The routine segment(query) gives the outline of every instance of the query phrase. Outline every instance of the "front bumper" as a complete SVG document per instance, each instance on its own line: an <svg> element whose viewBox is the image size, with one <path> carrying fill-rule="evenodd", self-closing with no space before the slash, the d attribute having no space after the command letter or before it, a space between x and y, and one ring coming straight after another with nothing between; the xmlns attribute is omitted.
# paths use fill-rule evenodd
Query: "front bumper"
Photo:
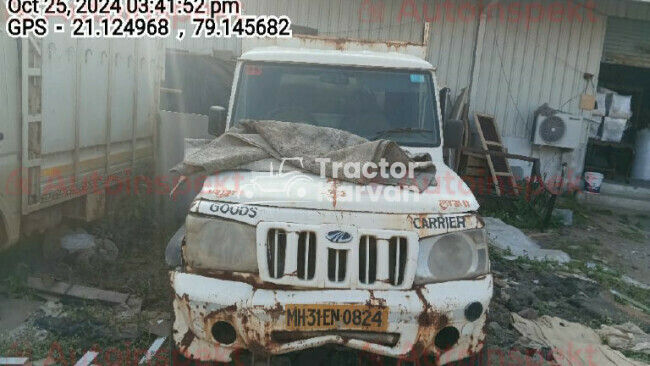
<svg viewBox="0 0 650 366"><path fill-rule="evenodd" d="M171 281L175 292L174 307L175 314L174 339L177 348L186 357L199 360L225 362L231 361L233 352L242 349L247 349L257 354L274 355L307 349L329 344L337 344L384 356L413 359L426 355L434 357L442 364L466 358L479 352L482 348L485 335L483 330L488 306L492 295L493 282L491 274L474 280L454 281L423 286L407 291L329 290L290 291L282 290L257 289L247 283L223 280L179 272L172 272ZM290 332L285 329L285 319L284 306L290 304L355 304L387 307L389 311L388 320L389 324L385 333L331 331L313 332ZM229 322L236 330L236 340L229 345L220 344L214 339L211 329L216 322ZM450 327L457 329L460 336L454 346L445 350L438 349L435 345L435 338L442 329ZM466 319L465 312L468 305L476 302L482 303L483 311L479 318L473 322Z"/></svg>

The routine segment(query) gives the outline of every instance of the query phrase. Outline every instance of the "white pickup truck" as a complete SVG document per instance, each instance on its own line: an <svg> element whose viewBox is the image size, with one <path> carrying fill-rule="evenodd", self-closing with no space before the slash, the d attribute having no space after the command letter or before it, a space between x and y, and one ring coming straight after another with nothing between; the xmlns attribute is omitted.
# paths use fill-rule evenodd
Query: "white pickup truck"
<svg viewBox="0 0 650 366"><path fill-rule="evenodd" d="M476 199L464 182L443 162L443 131L434 67L423 59L423 50L412 44L358 42L295 37L289 47L263 47L244 52L238 63L228 112L223 108L213 108L210 124L215 136L244 120L276 120L307 123L350 131L368 139L393 140L411 154L429 155L436 168L437 183L421 193L408 191L400 201L381 196L345 194L356 190L359 185L304 173L298 190L263 189L269 172L235 171L208 177L202 192L197 196L186 219L186 232L182 245L182 264L171 273L171 282L175 295L173 336L176 349L184 357L198 360L228 362L246 349L256 356L268 357L333 344L380 355L415 361L424 358L442 365L484 354L485 320L493 289L486 235ZM237 187L254 186L254 196L222 194ZM273 186L295 178L295 174L274 174ZM219 182L221 189L213 189L214 182Z"/></svg>

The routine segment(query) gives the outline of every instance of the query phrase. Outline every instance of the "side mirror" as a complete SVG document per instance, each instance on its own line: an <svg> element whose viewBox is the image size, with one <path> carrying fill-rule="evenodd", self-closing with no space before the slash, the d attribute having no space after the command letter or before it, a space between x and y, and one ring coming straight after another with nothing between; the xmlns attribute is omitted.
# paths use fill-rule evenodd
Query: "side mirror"
<svg viewBox="0 0 650 366"><path fill-rule="evenodd" d="M226 112L225 108L218 106L212 106L209 111L208 118L209 116L208 133L216 137L221 136L225 132L226 126Z"/></svg>
<svg viewBox="0 0 650 366"><path fill-rule="evenodd" d="M459 120L448 120L444 125L444 147L447 148L458 149L462 147L464 134L464 125L463 121Z"/></svg>
<svg viewBox="0 0 650 366"><path fill-rule="evenodd" d="M439 91L439 100L442 118L445 122L449 116L447 115L449 104L451 89L447 87L443 88Z"/></svg>

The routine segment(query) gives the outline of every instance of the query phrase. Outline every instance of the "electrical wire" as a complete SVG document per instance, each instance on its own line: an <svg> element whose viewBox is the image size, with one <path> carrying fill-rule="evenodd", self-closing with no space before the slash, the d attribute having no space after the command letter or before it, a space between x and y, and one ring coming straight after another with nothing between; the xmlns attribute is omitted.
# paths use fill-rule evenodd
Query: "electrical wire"
<svg viewBox="0 0 650 366"><path fill-rule="evenodd" d="M501 50L497 41L497 37L494 37L494 43L497 49L496 53L499 58L501 72L506 83L507 89L508 94L517 112L517 114L520 119L526 127L526 129L529 136L533 132L529 127L526 120L520 110L519 106L514 97L512 92L512 88L507 76L506 75L503 59L501 56Z"/></svg>

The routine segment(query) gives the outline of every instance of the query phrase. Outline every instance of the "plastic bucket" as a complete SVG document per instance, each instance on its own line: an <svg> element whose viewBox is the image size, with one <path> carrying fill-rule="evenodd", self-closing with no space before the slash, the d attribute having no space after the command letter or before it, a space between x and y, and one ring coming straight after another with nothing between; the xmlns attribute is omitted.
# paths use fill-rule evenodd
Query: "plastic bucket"
<svg viewBox="0 0 650 366"><path fill-rule="evenodd" d="M593 172L585 172L584 176L585 178L585 191L590 193L599 194L600 192L602 183L604 178L604 174Z"/></svg>

